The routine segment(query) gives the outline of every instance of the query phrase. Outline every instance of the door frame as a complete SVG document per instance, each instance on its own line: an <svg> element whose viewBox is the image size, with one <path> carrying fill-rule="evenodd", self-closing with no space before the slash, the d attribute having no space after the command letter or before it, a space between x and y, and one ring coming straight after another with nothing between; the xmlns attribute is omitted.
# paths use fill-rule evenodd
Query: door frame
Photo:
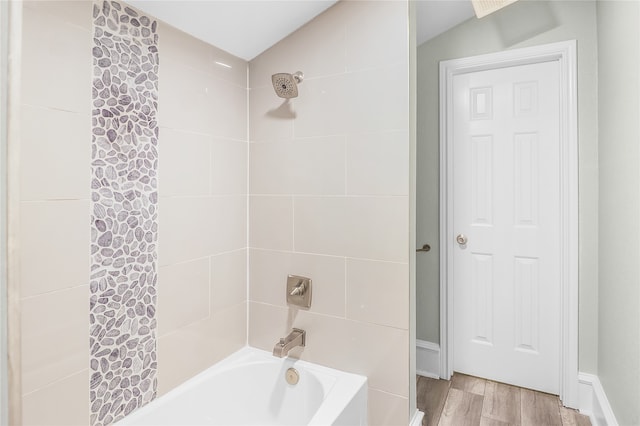
<svg viewBox="0 0 640 426"><path fill-rule="evenodd" d="M577 408L578 402L578 187L577 77L576 40L567 41L440 62L440 220L440 376L448 380L453 373L453 251L454 247L453 210L453 163L452 154L453 80L454 76L466 73L547 62L558 62L560 77L560 195L560 254L561 258L560 273L561 277L560 290L560 398L565 406Z"/></svg>

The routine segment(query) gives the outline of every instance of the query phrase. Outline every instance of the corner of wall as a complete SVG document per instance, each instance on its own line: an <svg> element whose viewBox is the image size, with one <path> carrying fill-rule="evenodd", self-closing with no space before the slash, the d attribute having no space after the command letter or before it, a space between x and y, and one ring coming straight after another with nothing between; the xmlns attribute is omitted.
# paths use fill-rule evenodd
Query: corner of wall
<svg viewBox="0 0 640 426"><path fill-rule="evenodd" d="M592 426L617 426L618 423L611 407L608 399L598 377L596 375L585 373L578 373L579 389L579 411L583 414L589 416Z"/></svg>

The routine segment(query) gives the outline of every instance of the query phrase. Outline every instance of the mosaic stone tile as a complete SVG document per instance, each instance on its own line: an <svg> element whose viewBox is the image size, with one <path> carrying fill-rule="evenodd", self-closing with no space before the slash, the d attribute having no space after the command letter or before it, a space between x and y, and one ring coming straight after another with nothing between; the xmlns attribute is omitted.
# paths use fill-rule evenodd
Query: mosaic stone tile
<svg viewBox="0 0 640 426"><path fill-rule="evenodd" d="M91 234L90 329L91 370L90 387L90 408L91 424L97 426L111 424L155 398L157 386L156 332L157 228L157 201L158 127L157 122L158 78L158 38L155 21L116 1L101 1L93 4L94 40L92 51L93 62L92 165L91 197L92 201Z"/></svg>

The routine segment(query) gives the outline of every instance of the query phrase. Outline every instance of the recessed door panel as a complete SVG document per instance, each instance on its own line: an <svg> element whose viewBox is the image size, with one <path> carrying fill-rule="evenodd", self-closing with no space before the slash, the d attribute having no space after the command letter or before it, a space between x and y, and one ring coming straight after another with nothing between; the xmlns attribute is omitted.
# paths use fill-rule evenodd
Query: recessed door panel
<svg viewBox="0 0 640 426"><path fill-rule="evenodd" d="M539 308L540 304L539 295L539 286L538 259L530 258L516 257L514 264L514 280L515 300L514 298L515 349L537 353L539 345L539 326Z"/></svg>
<svg viewBox="0 0 640 426"><path fill-rule="evenodd" d="M492 218L493 198L492 194L493 186L493 149L492 136L474 136L471 138L472 154L472 185L474 185L472 197L473 223L487 225L492 223Z"/></svg>
<svg viewBox="0 0 640 426"><path fill-rule="evenodd" d="M519 133L514 135L514 184L515 186L514 197L515 224L523 226L537 226L538 218L539 179L538 146L538 137L537 133Z"/></svg>

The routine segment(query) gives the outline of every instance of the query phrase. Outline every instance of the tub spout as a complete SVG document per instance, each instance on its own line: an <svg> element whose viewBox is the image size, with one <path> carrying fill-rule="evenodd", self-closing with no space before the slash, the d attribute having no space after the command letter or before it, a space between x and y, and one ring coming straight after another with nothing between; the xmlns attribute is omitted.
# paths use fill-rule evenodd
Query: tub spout
<svg viewBox="0 0 640 426"><path fill-rule="evenodd" d="M280 358L287 356L290 350L297 346L304 347L306 343L306 331L300 329L294 328L290 334L284 338L281 338L279 342L275 344L273 351L273 355Z"/></svg>

